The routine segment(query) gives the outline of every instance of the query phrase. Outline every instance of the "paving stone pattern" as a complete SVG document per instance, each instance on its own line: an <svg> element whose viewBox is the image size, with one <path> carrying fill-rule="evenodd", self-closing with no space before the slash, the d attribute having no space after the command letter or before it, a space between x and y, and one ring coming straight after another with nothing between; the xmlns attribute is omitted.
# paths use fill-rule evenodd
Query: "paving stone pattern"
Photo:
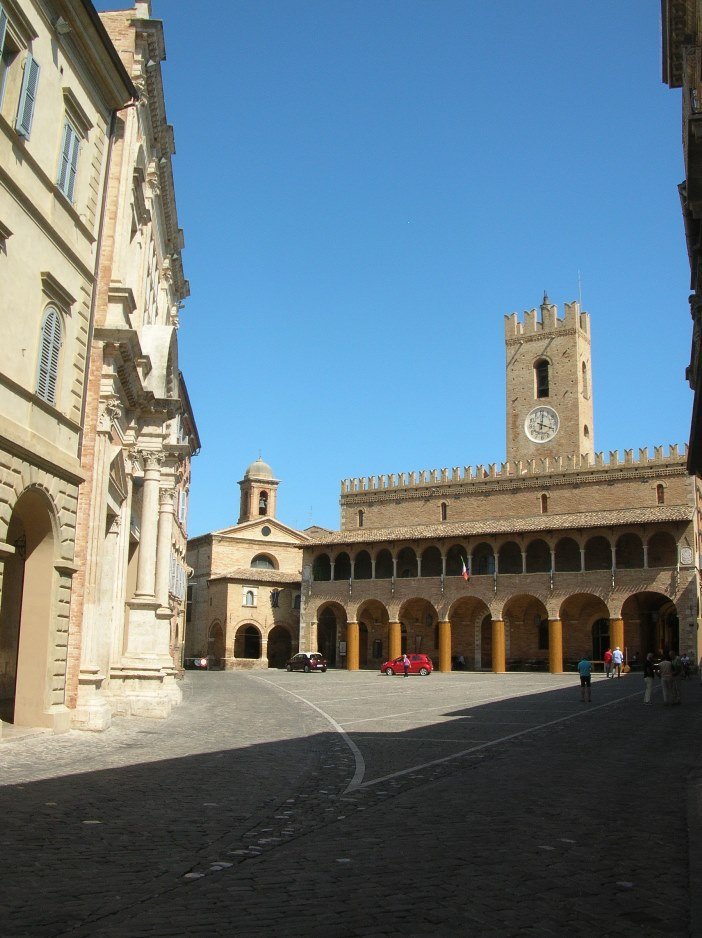
<svg viewBox="0 0 702 938"><path fill-rule="evenodd" d="M702 767L697 744L702 714L702 686L694 679L683 683L683 707L643 706L641 676L593 682L593 704L582 704L575 676L435 674L428 678L389 678L371 673L288 674L287 672L186 674L185 701L167 721L120 720L105 734L33 735L0 743L0 845L4 859L0 911L2 936L211 936L576 935L695 935Z"/></svg>

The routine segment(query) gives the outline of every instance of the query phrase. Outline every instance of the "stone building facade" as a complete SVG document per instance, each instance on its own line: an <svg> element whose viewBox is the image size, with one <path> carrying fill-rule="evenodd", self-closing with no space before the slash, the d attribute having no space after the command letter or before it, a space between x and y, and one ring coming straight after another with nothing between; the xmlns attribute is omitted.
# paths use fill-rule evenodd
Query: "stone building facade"
<svg viewBox="0 0 702 938"><path fill-rule="evenodd" d="M0 720L64 730L71 723L66 697L68 658L69 611L72 603L78 495L86 474L81 464L82 432L86 409L87 371L106 172L113 146L116 114L136 98L135 88L91 3L77 0L0 0L0 293L3 309L0 318Z"/></svg>
<svg viewBox="0 0 702 938"><path fill-rule="evenodd" d="M176 678L182 640L187 574L185 562L186 528L191 456L200 448L197 430L178 359L179 313L190 290L182 268L183 232L178 226L171 157L175 151L173 129L167 122L161 68L165 50L162 21L152 19L150 0L137 0L133 9L100 14L106 29L139 94L138 105L121 111L115 122L115 139L108 175L90 357L82 466L86 480L80 491L76 537L78 569L71 612L68 695L75 727L98 730L108 727L113 713L165 717L182 696Z"/></svg>
<svg viewBox="0 0 702 938"><path fill-rule="evenodd" d="M620 645L630 660L672 645L697 655L700 502L698 481L687 476L686 455L676 449L603 454L594 449L589 316L576 303L566 304L564 318L545 296L540 309L505 317L507 462L499 464L345 479L341 489L341 531L312 534L303 548L301 644L323 651L332 666L375 667L406 650L427 652L442 670L449 670L461 654L470 669L540 668L560 672L586 653L599 661L606 647Z"/></svg>
<svg viewBox="0 0 702 938"><path fill-rule="evenodd" d="M191 539L188 543L187 562L192 571L188 587L188 609L186 631L186 662L207 657L211 668L244 669L279 667L299 648L301 558L301 546L307 542L307 534L284 525L275 518L279 480L275 479L270 467L259 458L249 466L240 482L240 518L236 525Z"/></svg>
<svg viewBox="0 0 702 938"><path fill-rule="evenodd" d="M689 304L692 321L692 336L690 362L685 374L694 393L688 459L688 470L702 478L702 332L702 0L661 0L662 22L662 65L663 81L671 88L681 88L682 136L685 178L678 187L690 267Z"/></svg>

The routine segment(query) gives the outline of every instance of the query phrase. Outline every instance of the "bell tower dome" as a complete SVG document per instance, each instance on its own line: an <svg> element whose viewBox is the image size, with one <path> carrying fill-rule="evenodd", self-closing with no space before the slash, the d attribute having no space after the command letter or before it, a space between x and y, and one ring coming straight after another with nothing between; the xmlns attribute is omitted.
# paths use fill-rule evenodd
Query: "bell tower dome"
<svg viewBox="0 0 702 938"><path fill-rule="evenodd" d="M238 483L240 487L240 511L238 523L266 517L275 518L277 489L279 482L274 476L271 467L259 457L247 469L242 480Z"/></svg>
<svg viewBox="0 0 702 938"><path fill-rule="evenodd" d="M506 405L506 457L511 462L550 457L585 456L594 461L594 445L590 329L589 315L581 310L578 302L565 303L563 320L558 318L558 310L545 293L539 310L525 311L522 323L516 313L505 317L506 369L507 400Z"/></svg>

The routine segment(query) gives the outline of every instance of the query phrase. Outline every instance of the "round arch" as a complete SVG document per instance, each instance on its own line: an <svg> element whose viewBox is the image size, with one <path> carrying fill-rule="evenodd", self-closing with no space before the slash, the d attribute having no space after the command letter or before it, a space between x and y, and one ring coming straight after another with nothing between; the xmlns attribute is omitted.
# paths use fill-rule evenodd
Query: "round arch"
<svg viewBox="0 0 702 938"><path fill-rule="evenodd" d="M610 645L609 623L611 614L608 606L599 596L589 593L576 593L566 598L561 604L558 615L562 622L564 666L574 665L585 655L591 656L594 661L601 661L605 650Z"/></svg>
<svg viewBox="0 0 702 938"><path fill-rule="evenodd" d="M268 636L267 645L268 668L284 668L287 661L292 655L292 637L288 628L282 625L276 625L271 630Z"/></svg>
<svg viewBox="0 0 702 938"><path fill-rule="evenodd" d="M220 670L224 668L225 650L225 642L224 633L220 622L217 620L211 624L208 634L207 655L209 669Z"/></svg>
<svg viewBox="0 0 702 938"><path fill-rule="evenodd" d="M631 595L622 603L621 614L624 624L625 655L630 662L635 655L640 662L649 651L656 655L672 650L680 651L680 633L678 611L674 602L664 594L652 591L642 591Z"/></svg>
<svg viewBox="0 0 702 938"><path fill-rule="evenodd" d="M323 553L316 556L313 561L312 568L312 577L314 581L327 581L331 580L331 562L328 553Z"/></svg>
<svg viewBox="0 0 702 938"><path fill-rule="evenodd" d="M502 613L506 631L509 636L509 651L506 663L507 670L548 670L549 655L548 632L548 612L542 600L531 594L521 594L511 597L505 602Z"/></svg>
<svg viewBox="0 0 702 938"><path fill-rule="evenodd" d="M498 552L498 569L500 574L522 574L522 555L520 546L517 542L510 540L501 545Z"/></svg>
<svg viewBox="0 0 702 938"><path fill-rule="evenodd" d="M347 617L345 609L339 603L329 602L321 605L317 611L317 648L308 650L318 650L327 660L329 667L343 666L345 662L345 655L339 655L339 643L346 640L346 629Z"/></svg>
<svg viewBox="0 0 702 938"><path fill-rule="evenodd" d="M241 659L257 660L261 658L262 648L262 638L261 633L258 627L252 623L246 623L239 626L235 634L234 649L234 658Z"/></svg>
<svg viewBox="0 0 702 938"><path fill-rule="evenodd" d="M368 580L372 578L372 565L370 553L364 549L358 552L354 559L354 579L359 580Z"/></svg>
<svg viewBox="0 0 702 938"><path fill-rule="evenodd" d="M7 557L4 564L2 602L0 609L0 719L26 725L45 725L51 690L49 662L56 639L54 605L58 537L59 526L54 504L46 490L39 486L30 486L19 497L13 509L4 539L14 548L14 553Z"/></svg>
<svg viewBox="0 0 702 938"><path fill-rule="evenodd" d="M484 601L474 596L459 598L450 605L447 618L451 623L452 656L453 664L457 667L461 656L466 669L479 670L486 665L491 666L491 629L487 632L488 646L484 651L481 633L481 625L486 618L491 622L490 611Z"/></svg>
<svg viewBox="0 0 702 938"><path fill-rule="evenodd" d="M398 612L398 618L400 622L404 645L403 652L414 653L420 652L428 655L434 659L438 654L438 625L439 617L435 606L425 598L415 597L407 600L402 603Z"/></svg>
<svg viewBox="0 0 702 938"><path fill-rule="evenodd" d="M361 667L371 665L378 668L389 654L389 614L386 606L378 600L371 599L360 603L356 613L356 620L359 624L359 662Z"/></svg>

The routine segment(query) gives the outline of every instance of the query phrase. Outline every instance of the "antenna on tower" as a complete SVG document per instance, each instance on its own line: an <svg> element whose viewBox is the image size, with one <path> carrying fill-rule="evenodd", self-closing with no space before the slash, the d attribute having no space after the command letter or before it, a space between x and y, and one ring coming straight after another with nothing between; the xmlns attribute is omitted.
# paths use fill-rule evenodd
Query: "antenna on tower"
<svg viewBox="0 0 702 938"><path fill-rule="evenodd" d="M578 284L579 300L579 304L582 311L582 282L580 269L578 269Z"/></svg>

